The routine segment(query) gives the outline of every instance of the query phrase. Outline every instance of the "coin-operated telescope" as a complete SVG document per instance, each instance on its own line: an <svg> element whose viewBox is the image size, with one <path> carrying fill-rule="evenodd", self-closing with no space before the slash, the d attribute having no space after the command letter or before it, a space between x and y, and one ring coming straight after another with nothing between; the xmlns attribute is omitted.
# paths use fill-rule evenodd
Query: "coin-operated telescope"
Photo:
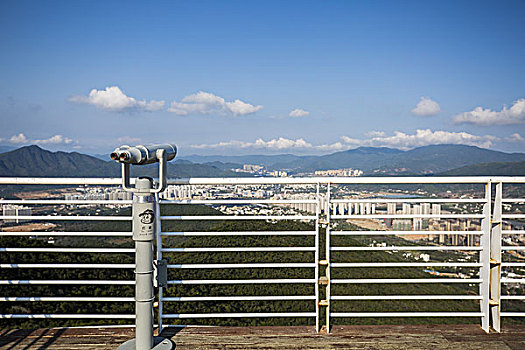
<svg viewBox="0 0 525 350"><path fill-rule="evenodd" d="M136 334L135 338L120 345L118 350L169 350L173 348L173 344L170 340L153 336L153 305L155 297L154 286L163 287L167 286L167 262L163 260L155 260L153 244L160 229L160 210L157 194L165 190L167 183L167 162L175 158L177 151L176 146L169 144L157 144L148 146L140 145L134 147L122 146L114 150L110 155L112 159L122 164L122 185L125 191L133 192L132 212L133 216L132 230L135 243L135 284ZM135 179L134 186L130 186L130 165L143 165L159 163L159 180L156 188L151 177L141 177ZM156 278L153 277L156 270Z"/></svg>
<svg viewBox="0 0 525 350"><path fill-rule="evenodd" d="M136 188L130 187L130 165L141 165L159 163L159 183L156 189L153 189L152 193L159 193L165 190L167 182L166 177L167 162L175 158L177 151L176 146L171 144L157 144L148 146L140 145L132 147L125 145L117 148L110 154L110 158L122 164L122 184L124 189L128 191L136 192Z"/></svg>

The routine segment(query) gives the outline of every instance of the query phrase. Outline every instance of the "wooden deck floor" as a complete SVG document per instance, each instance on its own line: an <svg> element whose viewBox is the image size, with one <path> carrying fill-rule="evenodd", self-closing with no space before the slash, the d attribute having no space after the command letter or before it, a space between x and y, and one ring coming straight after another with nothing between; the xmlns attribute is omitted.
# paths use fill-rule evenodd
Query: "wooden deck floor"
<svg viewBox="0 0 525 350"><path fill-rule="evenodd" d="M220 327L202 328L192 327L168 330L165 334L171 338L178 350L190 350L233 349L237 350L312 349L347 349L388 350L396 349L411 350L415 349L442 350L525 350L525 326L507 326L501 334L486 334L476 325L411 325L409 326L335 326L330 335L324 334L316 334L311 327ZM123 342L133 337L133 328L69 328L67 329L7 330L0 332L0 349L59 349L63 350L114 349Z"/></svg>

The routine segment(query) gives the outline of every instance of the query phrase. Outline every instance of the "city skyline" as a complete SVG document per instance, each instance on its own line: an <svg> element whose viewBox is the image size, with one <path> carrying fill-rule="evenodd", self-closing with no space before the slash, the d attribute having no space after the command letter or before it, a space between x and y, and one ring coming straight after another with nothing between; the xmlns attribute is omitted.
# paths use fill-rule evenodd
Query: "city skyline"
<svg viewBox="0 0 525 350"><path fill-rule="evenodd" d="M85 153L107 153L120 144L171 142L177 144L181 155L202 154L326 154L361 146L390 147L404 150L431 144L450 143L471 145L509 152L522 152L525 148L525 93L522 82L525 75L525 25L521 19L525 4L517 1L489 2L348 2L181 2L149 4L138 2L60 2L50 3L5 1L0 5L3 54L0 58L0 114L2 122L0 145L13 147L35 144L54 150L78 151Z"/></svg>

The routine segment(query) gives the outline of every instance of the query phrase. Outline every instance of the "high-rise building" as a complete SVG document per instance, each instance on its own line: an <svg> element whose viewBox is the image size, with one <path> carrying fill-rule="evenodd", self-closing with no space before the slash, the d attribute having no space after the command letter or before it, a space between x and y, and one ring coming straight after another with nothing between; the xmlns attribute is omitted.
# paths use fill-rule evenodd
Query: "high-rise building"
<svg viewBox="0 0 525 350"><path fill-rule="evenodd" d="M19 223L29 221L31 220L26 219L20 219L17 217L22 216L31 216L32 214L32 209L29 207L22 206L18 205L7 204L2 206L2 212L3 216L15 216L15 218L13 219L4 219L3 221L6 223Z"/></svg>

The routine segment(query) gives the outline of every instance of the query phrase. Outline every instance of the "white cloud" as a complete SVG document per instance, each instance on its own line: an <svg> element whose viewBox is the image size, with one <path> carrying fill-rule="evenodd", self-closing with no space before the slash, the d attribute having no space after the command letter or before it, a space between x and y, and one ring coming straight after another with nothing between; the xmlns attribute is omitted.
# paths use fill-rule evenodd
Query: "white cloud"
<svg viewBox="0 0 525 350"><path fill-rule="evenodd" d="M32 140L27 138L22 132L17 135L13 135L8 141L14 144L37 144L46 145L71 144L75 141L62 135L55 135L47 139L37 140L39 139Z"/></svg>
<svg viewBox="0 0 525 350"><path fill-rule="evenodd" d="M145 111L150 112L162 110L165 105L165 101L157 101L153 100L149 101L142 100L138 100L123 93L121 89L117 86L110 86L112 87L107 87L103 90L97 90L95 89L91 90L88 96L74 96L69 99L69 101L77 103L89 104L101 109L117 112L132 111Z"/></svg>
<svg viewBox="0 0 525 350"><path fill-rule="evenodd" d="M132 144L134 145L142 143L142 139L140 138L127 136L123 136L116 139L120 143L128 144Z"/></svg>
<svg viewBox="0 0 525 350"><path fill-rule="evenodd" d="M29 142L29 141L23 133L19 133L18 135L13 135L10 139L9 141L12 143L19 144L24 144Z"/></svg>
<svg viewBox="0 0 525 350"><path fill-rule="evenodd" d="M221 142L213 144L202 144L189 146L198 149L211 149L226 148L249 149L287 150L323 150L327 151L330 150L335 151L350 148L339 141L333 144L314 145L301 138L296 139L296 140L280 137L266 141L261 138L258 139L253 142L247 142L235 140L225 142Z"/></svg>
<svg viewBox="0 0 525 350"><path fill-rule="evenodd" d="M211 114L215 113L225 115L231 115L235 116L252 114L262 109L262 105L255 106L238 99L232 102L228 102L223 98L207 92L199 91L201 92L184 97L181 102L173 101L169 107L168 111L177 115L206 114Z"/></svg>
<svg viewBox="0 0 525 350"><path fill-rule="evenodd" d="M382 137L386 135L386 133L382 131L370 131L365 134L365 136L372 138L375 137Z"/></svg>
<svg viewBox="0 0 525 350"><path fill-rule="evenodd" d="M517 100L509 109L505 105L501 111L493 111L489 109L484 109L481 107L477 107L471 111L462 113L454 116L452 120L456 123L468 123L480 125L508 125L525 123L525 98Z"/></svg>
<svg viewBox="0 0 525 350"><path fill-rule="evenodd" d="M433 131L429 129L418 129L415 134L407 134L402 132L396 131L393 136L378 135L364 140L351 139L347 137L342 138L344 142L355 145L379 147L389 147L403 149L409 149L424 146L438 144L461 144L477 146L486 148L491 147L498 138L490 135L480 136L474 135L464 132Z"/></svg>
<svg viewBox="0 0 525 350"><path fill-rule="evenodd" d="M299 109L296 109L292 110L289 114L290 117L302 117L306 116L310 114L310 112L297 108Z"/></svg>
<svg viewBox="0 0 525 350"><path fill-rule="evenodd" d="M401 132L395 132L393 136L388 136L383 132L372 132L368 138L362 139L351 138L346 136L341 137L341 141L329 144L325 144L315 145L302 138L294 140L281 137L266 141L260 138L252 142L234 140L210 144L205 144L191 145L190 147L196 149L264 149L276 151L292 150L311 151L337 151L346 150L360 146L396 148L406 150L418 147L437 144L458 144L471 145L486 148L491 147L498 138L490 135L478 136L463 132L433 131L429 129L419 129L413 134L409 134Z"/></svg>
<svg viewBox="0 0 525 350"><path fill-rule="evenodd" d="M434 101L429 98L421 97L420 100L414 109L411 110L412 113L421 116L430 116L437 115L440 111L440 107L438 103Z"/></svg>
<svg viewBox="0 0 525 350"><path fill-rule="evenodd" d="M508 142L519 143L525 143L525 140L519 133L515 133L506 138L504 139Z"/></svg>
<svg viewBox="0 0 525 350"><path fill-rule="evenodd" d="M74 141L72 139L65 137L62 135L56 135L47 139L39 140L33 140L32 143L47 145L50 144L70 144Z"/></svg>

